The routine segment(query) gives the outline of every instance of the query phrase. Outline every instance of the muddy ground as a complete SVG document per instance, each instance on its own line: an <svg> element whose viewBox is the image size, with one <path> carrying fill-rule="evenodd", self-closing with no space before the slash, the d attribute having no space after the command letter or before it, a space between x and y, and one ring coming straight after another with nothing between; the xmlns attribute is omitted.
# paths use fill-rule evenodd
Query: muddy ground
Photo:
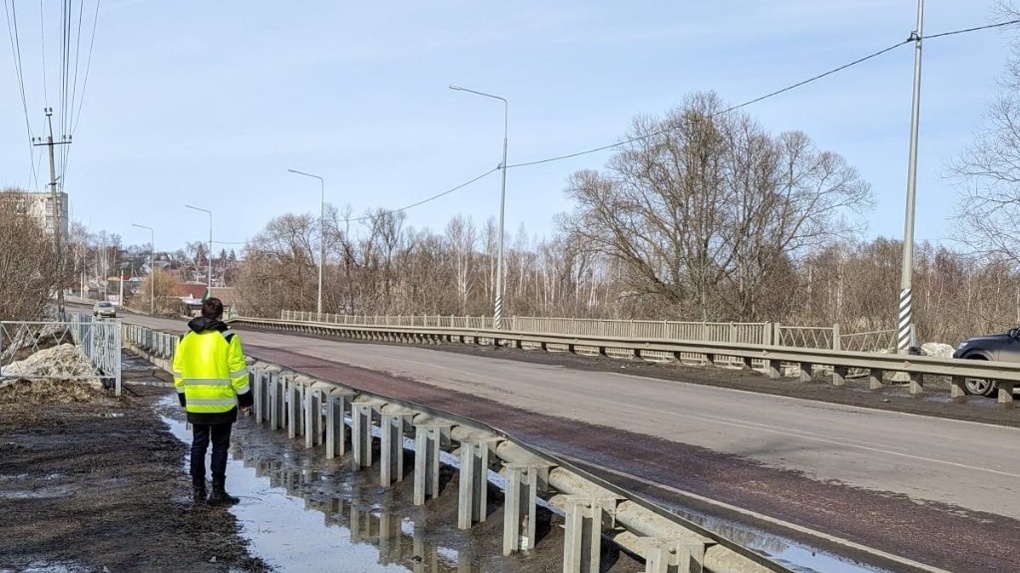
<svg viewBox="0 0 1020 573"><path fill-rule="evenodd" d="M181 572L268 571L264 563L249 556L244 540L238 535L236 519L226 510L192 506L189 481L182 471L186 446L173 436L153 410L154 402L173 390L166 386L138 385L126 380L128 391L119 399L100 389L78 394L73 402L59 402L12 386L0 395L0 571L62 573L147 571L157 573Z"/></svg>

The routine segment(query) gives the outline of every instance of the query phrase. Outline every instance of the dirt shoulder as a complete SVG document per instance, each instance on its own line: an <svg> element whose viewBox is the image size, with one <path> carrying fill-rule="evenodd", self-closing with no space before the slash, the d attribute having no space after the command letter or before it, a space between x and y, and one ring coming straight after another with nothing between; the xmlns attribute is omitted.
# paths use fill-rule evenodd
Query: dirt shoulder
<svg viewBox="0 0 1020 573"><path fill-rule="evenodd" d="M166 386L138 385L127 379L125 396L119 399L95 389L66 403L54 402L52 396L35 396L12 387L0 392L0 501L5 517L0 522L0 572L57 571L61 573L143 571L155 573L269 571L262 561L249 556L235 517L225 510L193 506L190 500L190 480L184 475L183 462L187 447L174 437L154 410L154 402L173 391Z"/></svg>

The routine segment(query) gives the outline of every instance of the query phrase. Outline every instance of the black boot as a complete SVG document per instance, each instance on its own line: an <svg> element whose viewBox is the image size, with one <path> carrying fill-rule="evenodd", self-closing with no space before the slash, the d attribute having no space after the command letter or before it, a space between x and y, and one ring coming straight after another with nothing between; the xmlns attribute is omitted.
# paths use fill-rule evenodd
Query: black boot
<svg viewBox="0 0 1020 573"><path fill-rule="evenodd" d="M225 486L224 481L214 480L212 486L212 492L209 496L207 502L208 504L213 506L224 505L234 505L240 502L239 498L232 496L225 491Z"/></svg>
<svg viewBox="0 0 1020 573"><path fill-rule="evenodd" d="M205 503L207 499L207 495L206 484L204 478L193 477L193 502L197 504Z"/></svg>

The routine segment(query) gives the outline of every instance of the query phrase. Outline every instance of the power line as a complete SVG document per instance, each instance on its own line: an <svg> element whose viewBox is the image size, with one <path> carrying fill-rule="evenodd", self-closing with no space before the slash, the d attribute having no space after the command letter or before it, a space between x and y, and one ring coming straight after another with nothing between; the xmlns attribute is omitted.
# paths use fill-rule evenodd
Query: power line
<svg viewBox="0 0 1020 573"><path fill-rule="evenodd" d="M946 32L923 36L921 39L930 39L985 30L1007 26L1020 23L1020 19L1017 19L1009 21L1003 22L965 29L957 30ZM912 41L913 37L909 40Z"/></svg>
<svg viewBox="0 0 1020 573"><path fill-rule="evenodd" d="M45 27L44 4L44 0L40 0L40 43L42 62L44 103L45 107L49 107L48 100L48 93L46 67L45 46Z"/></svg>
<svg viewBox="0 0 1020 573"><path fill-rule="evenodd" d="M81 112L84 102L91 64L91 60L98 21L98 17L101 0L96 0L96 8L94 16L93 25L86 64L82 90L77 112L74 119L71 131L71 137L75 133L81 116Z"/></svg>
<svg viewBox="0 0 1020 573"><path fill-rule="evenodd" d="M496 167L468 181L442 192L412 204L399 208L386 211L363 217L347 219L341 220L344 222L355 222L368 220L381 215L386 215L410 209L432 201L459 190L472 184L498 171L500 168Z"/></svg>
<svg viewBox="0 0 1020 573"><path fill-rule="evenodd" d="M912 35L905 40L868 55L804 80L733 106L710 115L705 118L710 119L719 115L731 112L779 95L847 69L889 52L905 44L915 41L916 37ZM615 143L557 156L531 161L507 165L509 168L518 168L565 160L623 146L667 133L670 129L666 129L657 132L625 140ZM1020 23L1020 18L1015 20L923 36L922 39L930 39L1002 27Z"/></svg>
<svg viewBox="0 0 1020 573"><path fill-rule="evenodd" d="M710 119L717 116L737 110L776 96L821 79L859 64L889 52L907 43L912 40L904 40L878 51L822 73L717 112L707 116L705 119ZM559 161L623 146L667 133L672 129L665 129L656 132L593 148L563 155L509 165L508 168L518 168Z"/></svg>
<svg viewBox="0 0 1020 573"><path fill-rule="evenodd" d="M27 100L25 91L23 67L20 49L20 42L17 24L16 6L13 0L11 0L9 8L7 0L4 0L5 14L7 20L9 36L14 59L15 71L23 107L28 138L28 146L30 157L31 177L38 189L38 179L36 174L35 159L31 143L32 135L30 116L28 111Z"/></svg>

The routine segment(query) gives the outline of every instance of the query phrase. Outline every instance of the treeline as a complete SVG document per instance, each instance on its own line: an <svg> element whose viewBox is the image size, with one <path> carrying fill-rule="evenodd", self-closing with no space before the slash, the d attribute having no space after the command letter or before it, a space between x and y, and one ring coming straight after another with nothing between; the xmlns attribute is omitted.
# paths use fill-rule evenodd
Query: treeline
<svg viewBox="0 0 1020 573"><path fill-rule="evenodd" d="M880 237L867 242L838 241L797 260L788 260L782 272L770 278L755 297L759 304L739 312L744 294L739 288L721 288L706 300L706 307L684 311L664 295L635 292L627 265L604 254L593 254L566 239L531 240L522 232L506 243L505 315L669 320L770 321L793 325L828 326L838 322L844 333L895 329L903 242ZM396 315L492 315L495 287L496 233L492 220L478 228L467 218L456 216L441 234L406 227L400 215L375 215L358 233L327 233L327 259L323 279L323 311L329 313ZM924 243L916 247L913 281L915 319L919 340L955 343L974 334L1001 331L1020 322L1020 278L1005 261L978 260L947 248ZM310 216L285 215L272 222L249 245L237 279L248 313L277 318L281 309L315 311L318 280L318 220Z"/></svg>

